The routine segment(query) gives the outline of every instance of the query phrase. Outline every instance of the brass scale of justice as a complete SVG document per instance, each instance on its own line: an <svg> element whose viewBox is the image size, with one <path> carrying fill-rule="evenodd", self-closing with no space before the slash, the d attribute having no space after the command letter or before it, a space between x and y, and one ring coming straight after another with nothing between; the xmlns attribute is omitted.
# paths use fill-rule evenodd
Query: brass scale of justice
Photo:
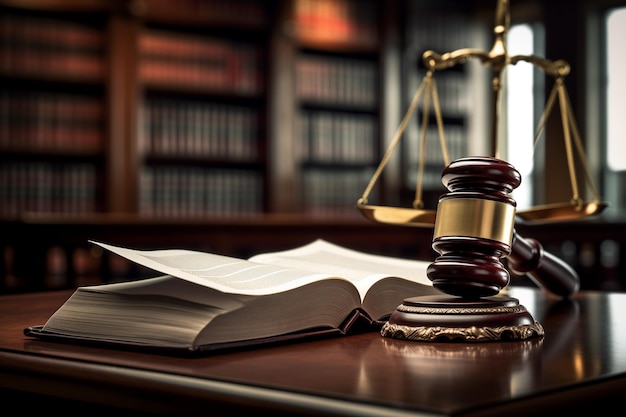
<svg viewBox="0 0 626 417"><path fill-rule="evenodd" d="M501 260L506 257L511 270L527 276L541 288L562 297L567 297L579 290L579 279L575 271L559 258L544 250L538 241L521 237L515 230L515 216L527 221L575 220L599 214L609 205L602 201L593 185L563 79L570 71L568 63L562 60L552 61L534 56L507 56L505 40L510 20L508 0L498 0L494 30L495 40L490 52L466 48L443 54L427 51L422 56L427 72L376 171L356 206L367 219L380 223L413 227L434 227L432 247L440 255L428 266L427 275L434 285L434 294L407 298L396 309L381 329L381 336L414 341L453 342L520 341L544 337L544 329L516 299L500 293L509 283L510 275ZM571 202L542 205L517 213L515 200L509 194L521 184L521 175L510 163L497 158L497 111L502 84L502 73L507 65L514 65L522 60L540 68L555 81L536 133L535 143L541 133L558 95L565 146L573 195ZM464 157L450 163L448 154L434 75L436 70L447 69L471 59L478 59L483 65L492 67L493 108L492 139L493 157ZM402 137L404 130L422 95L424 95L416 192L412 208L368 205L368 196ZM442 182L449 191L440 196L436 211L424 209L421 197L429 106L432 99L443 158ZM574 157L574 146L584 168L587 181L596 199L587 203L579 197Z"/></svg>

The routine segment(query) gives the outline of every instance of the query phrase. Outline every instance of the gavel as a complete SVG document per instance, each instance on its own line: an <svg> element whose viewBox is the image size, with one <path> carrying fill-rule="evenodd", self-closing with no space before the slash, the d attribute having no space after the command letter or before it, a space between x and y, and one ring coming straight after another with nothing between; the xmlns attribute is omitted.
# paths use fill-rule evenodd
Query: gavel
<svg viewBox="0 0 626 417"><path fill-rule="evenodd" d="M510 163L491 157L467 157L453 161L442 171L442 181L449 191L440 196L435 220L432 247L439 255L428 267L426 273L436 289L444 293L407 298L396 309L381 329L381 336L414 341L463 341L468 342L524 340L544 336L544 329L516 299L498 293L510 283L510 274L502 262L502 258L508 258L510 268L517 272L528 274L540 287L564 297L569 296L578 289L578 277L569 266L544 250L537 241L520 237L515 230L516 203L509 193L521 183L521 175Z"/></svg>
<svg viewBox="0 0 626 417"><path fill-rule="evenodd" d="M469 299L476 299L498 294L510 281L510 275L500 260L505 257L512 272L526 275L539 287L564 298L579 290L579 277L569 265L544 249L538 241L524 238L517 233L514 227L516 202L509 195L521 182L521 175L510 163L491 157L467 157L455 160L442 171L442 182L450 191L440 196L432 246L440 255L428 268L427 274L434 287L445 293Z"/></svg>
<svg viewBox="0 0 626 417"><path fill-rule="evenodd" d="M575 270L560 258L545 250L537 240L529 238L525 238L521 236L514 230L512 250L508 258L508 263L509 269L518 274L524 274L530 278L537 286L559 296L566 297L575 293L579 290L580 280Z"/></svg>

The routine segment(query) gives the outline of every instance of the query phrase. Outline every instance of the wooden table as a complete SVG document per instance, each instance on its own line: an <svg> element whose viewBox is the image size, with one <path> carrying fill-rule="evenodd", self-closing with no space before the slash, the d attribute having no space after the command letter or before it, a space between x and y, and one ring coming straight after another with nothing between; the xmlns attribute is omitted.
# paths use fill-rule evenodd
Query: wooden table
<svg viewBox="0 0 626 417"><path fill-rule="evenodd" d="M423 343L384 338L374 333L188 358L62 344L26 338L22 328L43 323L69 295L68 291L17 294L0 296L0 384L5 409L14 405L20 411L62 412L95 410L132 411L134 416L146 413L233 415L267 412L271 415L340 415L497 416L553 415L557 412L599 411L626 394L626 293L579 292L570 301L547 297L531 288L513 288L508 291L524 305L545 328L546 338L511 342L467 343Z"/></svg>

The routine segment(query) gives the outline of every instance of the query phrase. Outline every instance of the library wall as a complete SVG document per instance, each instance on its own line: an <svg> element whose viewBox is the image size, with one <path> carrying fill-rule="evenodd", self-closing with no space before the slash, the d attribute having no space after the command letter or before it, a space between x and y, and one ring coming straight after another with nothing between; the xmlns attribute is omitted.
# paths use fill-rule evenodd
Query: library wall
<svg viewBox="0 0 626 417"><path fill-rule="evenodd" d="M466 47L489 49L494 3L451 0L441 4L418 0L232 0L178 1L158 0L101 2L90 0L20 2L0 0L0 208L2 277L32 274L28 243L20 234L34 225L80 225L87 233L107 225L130 243L146 247L158 245L148 229L172 231L178 224L183 232L169 236L181 244L200 249L222 248L226 254L238 255L244 252L219 243L233 241L229 234L250 222L301 230L310 223L339 240L338 222L356 236L343 241L366 251L393 250L393 255L432 257L428 233L374 228L369 239L355 233L365 221L355 206L380 163L392 135L425 73L421 54L430 49L443 53ZM419 107L409 123L398 153L368 198L371 204L412 206L421 156L426 159L423 185L426 208L434 208L443 189L439 176L444 165L433 111L428 119L425 155L421 155L424 107ZM488 147L484 113L488 83L467 66L435 73L448 150L452 159ZM52 235L39 238L51 246L38 249L38 263L47 265L45 274L58 277L71 270L90 270L93 257L86 246L75 242L60 244L59 229L41 227ZM265 241L248 236L247 254L271 249L271 237L284 244L297 242L263 228ZM194 234L227 223L233 225L216 233ZM417 239L402 238L394 246L392 237L413 232ZM390 44L399 49L397 55L388 53ZM130 224L144 224L140 230Z"/></svg>
<svg viewBox="0 0 626 417"><path fill-rule="evenodd" d="M6 197L0 204L0 217L13 220L25 212L70 212L92 214L119 212L163 218L246 216L274 212L293 212L319 216L360 216L354 207L381 159L388 139L381 132L386 113L384 82L395 75L386 73L383 48L391 5L378 1L331 0L231 1L180 1L175 8L161 0L104 4L85 0L76 2L83 7L64 7L62 2L34 2L28 8L1 1L0 75L9 87L0 93L0 159L0 189ZM407 2L406 10L395 2L390 22L406 27L405 73L410 95L416 77L421 77L419 55L428 48L451 49L461 44L466 30L461 15L451 22L451 14L433 16ZM447 139L453 156L464 154L464 131L468 116L463 71L443 76L439 92L446 116ZM388 190L413 189L418 153L415 135L417 122L408 129L402 168L407 177ZM427 187L439 190L439 147L429 139ZM369 198L382 204L398 199L387 191L383 181ZM274 33L281 32L293 51L292 55L275 53ZM292 73L292 85L277 91L276 66ZM275 113L278 101L293 108L290 119ZM409 100L397 96L398 107L405 109ZM456 28L449 33L438 29L450 24ZM287 168L280 171L273 168L282 164Z"/></svg>
<svg viewBox="0 0 626 417"><path fill-rule="evenodd" d="M302 198L301 209L304 213L319 216L358 216L355 208L357 198L367 185L380 159L381 140L379 122L381 115L381 92L380 8L384 6L378 2L369 2L321 0L296 0L294 13L296 49L295 60L296 81L295 96L298 113L296 117L296 154Z"/></svg>
<svg viewBox="0 0 626 417"><path fill-rule="evenodd" d="M183 33L179 30L145 27L139 38L139 83L142 87L143 95L139 104L141 117L139 139L142 162L139 172L139 215L180 218L190 217L241 215L263 212L265 153L265 137L261 128L265 110L262 98L265 88L263 53L265 45L249 41L196 33ZM250 32L256 36L256 27Z"/></svg>

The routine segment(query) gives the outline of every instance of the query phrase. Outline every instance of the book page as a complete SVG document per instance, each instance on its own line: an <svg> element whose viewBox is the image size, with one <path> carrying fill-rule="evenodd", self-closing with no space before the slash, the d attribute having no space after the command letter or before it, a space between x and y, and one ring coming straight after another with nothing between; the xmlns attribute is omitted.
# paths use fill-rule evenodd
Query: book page
<svg viewBox="0 0 626 417"><path fill-rule="evenodd" d="M225 311L231 311L240 308L247 302L249 298L255 298L254 296L226 293L204 286L200 286L192 282L169 275L133 281L94 285L82 287L78 290L85 291L112 293L130 295L175 297L186 301L209 306Z"/></svg>
<svg viewBox="0 0 626 417"><path fill-rule="evenodd" d="M370 254L350 249L319 239L309 244L298 248L276 252L256 255L250 258L251 261L335 275L348 279L356 286L363 299L368 289L379 280L386 277L400 277L421 284L432 287L432 283L426 275L427 267L433 262L399 258Z"/></svg>
<svg viewBox="0 0 626 417"><path fill-rule="evenodd" d="M149 251L131 249L89 241L129 260L159 272L170 275L207 287L228 293L247 295L265 295L290 290L319 280L334 278L331 274L317 271L293 269L289 267L265 264L216 254L180 249L153 250Z"/></svg>

